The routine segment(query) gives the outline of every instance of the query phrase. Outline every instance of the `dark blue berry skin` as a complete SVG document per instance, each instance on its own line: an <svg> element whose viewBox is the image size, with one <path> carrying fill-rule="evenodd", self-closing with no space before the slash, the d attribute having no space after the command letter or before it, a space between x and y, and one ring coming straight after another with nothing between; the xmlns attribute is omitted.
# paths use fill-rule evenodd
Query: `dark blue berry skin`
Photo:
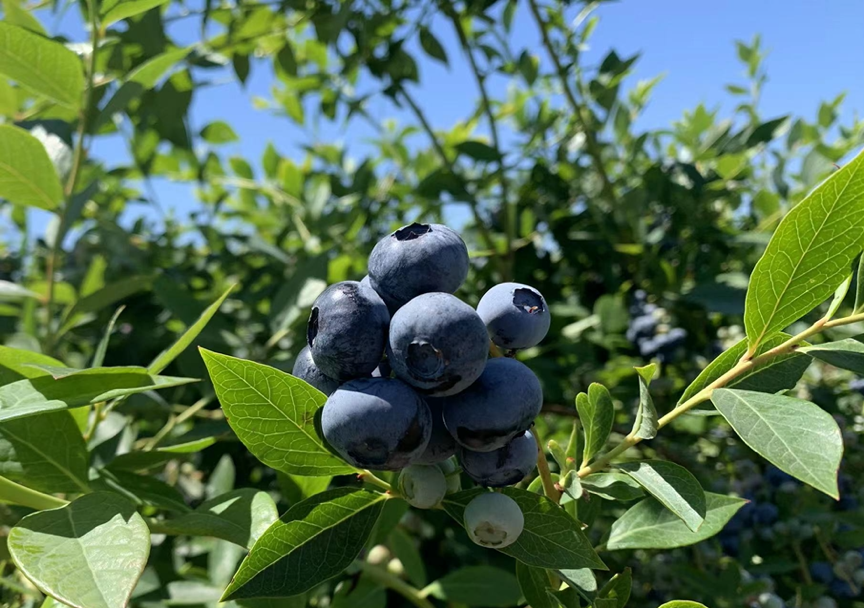
<svg viewBox="0 0 864 608"><path fill-rule="evenodd" d="M461 446L477 452L489 452L503 447L513 438L527 430L541 410L543 398L540 382L529 368L515 359L505 358L496 358L489 360L484 371L477 381L460 394L445 399L443 413L444 421L447 428Z"/></svg>
<svg viewBox="0 0 864 608"><path fill-rule="evenodd" d="M794 481L793 477L773 465L769 465L765 471L764 476L768 483L774 487L778 487L788 481Z"/></svg>
<svg viewBox="0 0 864 608"><path fill-rule="evenodd" d="M321 426L325 438L332 448L349 463L357 467L378 470L398 470L407 466L423 453L430 439L432 428L432 418L428 407L424 401L412 388L397 379L363 378L345 383L329 397L323 408Z"/></svg>
<svg viewBox="0 0 864 608"><path fill-rule="evenodd" d="M864 378L857 378L850 381L849 385L849 389L860 394L864 394Z"/></svg>
<svg viewBox="0 0 864 608"><path fill-rule="evenodd" d="M330 286L318 297L313 305L307 328L307 341L315 364L326 375L341 381L369 375L381 361L385 349L388 327L390 319L386 306L376 293L355 281L344 281Z"/></svg>
<svg viewBox="0 0 864 608"><path fill-rule="evenodd" d="M633 343L640 339L647 339L654 335L656 328L658 324L658 320L652 315L637 316L632 318L628 327L626 334L627 339Z"/></svg>
<svg viewBox="0 0 864 608"><path fill-rule="evenodd" d="M520 349L535 346L541 342L548 332L552 320L545 300L539 291L527 285L512 282L498 284L487 291L478 303L477 312L486 325L490 337L495 344L505 349Z"/></svg>
<svg viewBox="0 0 864 608"><path fill-rule="evenodd" d="M814 581L824 584L829 584L836 578L831 564L823 561L819 561L817 562L812 562L809 567L811 575Z"/></svg>
<svg viewBox="0 0 864 608"><path fill-rule="evenodd" d="M400 228L377 243L368 259L368 275L372 286L379 294L393 313L412 299L424 293L437 292L454 293L467 277L469 262L467 247L459 235L448 227L438 224L413 224Z"/></svg>
<svg viewBox="0 0 864 608"><path fill-rule="evenodd" d="M487 487L501 487L516 484L527 476L536 465L538 452L536 440L530 431L526 431L516 437L502 448L489 452L476 452L462 448L459 449L457 457L465 473L478 484Z"/></svg>
<svg viewBox="0 0 864 608"><path fill-rule="evenodd" d="M329 397L339 386L338 380L331 378L323 373L315 364L308 345L301 350L296 359L292 371L292 375L305 381Z"/></svg>
<svg viewBox="0 0 864 608"><path fill-rule="evenodd" d="M430 396L443 396L456 394L471 385L482 373L488 355L489 341L485 326L475 310L448 293L428 293L417 297L396 312L390 325L388 352L388 360L397 377Z"/></svg>
<svg viewBox="0 0 864 608"><path fill-rule="evenodd" d="M423 454L416 459L412 464L420 464L427 465L436 464L446 460L455 454L457 449L457 444L446 428L444 424L442 412L443 403L442 399L427 397L425 400L430 410L432 417L432 430L430 440Z"/></svg>
<svg viewBox="0 0 864 608"><path fill-rule="evenodd" d="M383 359L379 364L372 373L372 377L380 377L387 378L391 377L392 369L387 359Z"/></svg>
<svg viewBox="0 0 864 608"><path fill-rule="evenodd" d="M752 517L755 524L770 525L777 521L779 514L779 510L777 506L771 503L760 503L754 509Z"/></svg>
<svg viewBox="0 0 864 608"><path fill-rule="evenodd" d="M857 597L857 593L848 582L841 579L834 579L829 586L831 596L836 599L852 599Z"/></svg>

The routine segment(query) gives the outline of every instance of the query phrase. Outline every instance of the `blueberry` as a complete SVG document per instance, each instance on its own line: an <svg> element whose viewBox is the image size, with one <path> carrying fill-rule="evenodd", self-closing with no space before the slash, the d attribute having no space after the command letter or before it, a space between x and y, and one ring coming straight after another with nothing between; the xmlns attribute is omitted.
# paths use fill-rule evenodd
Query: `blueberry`
<svg viewBox="0 0 864 608"><path fill-rule="evenodd" d="M483 372L476 382L460 394L445 399L443 413L445 425L460 445L473 451L488 452L505 446L511 439L527 430L541 410L543 398L540 382L529 368L515 359L505 358L496 358L488 361Z"/></svg>
<svg viewBox="0 0 864 608"><path fill-rule="evenodd" d="M824 584L829 584L833 581L835 577L832 566L830 563L822 561L814 561L816 562L811 562L809 567L810 573L814 581Z"/></svg>
<svg viewBox="0 0 864 608"><path fill-rule="evenodd" d="M538 451L536 440L529 430L515 438L502 448L489 452L475 452L463 448L459 450L458 457L465 473L477 483L485 487L501 487L516 484L527 476L536 466Z"/></svg>
<svg viewBox="0 0 864 608"><path fill-rule="evenodd" d="M392 369L388 360L384 358L379 364L372 373L372 377L378 377L387 378L391 377Z"/></svg>
<svg viewBox="0 0 864 608"><path fill-rule="evenodd" d="M848 582L840 579L835 579L828 585L832 596L839 599L852 599L857 596L856 591Z"/></svg>
<svg viewBox="0 0 864 608"><path fill-rule="evenodd" d="M453 437L444 425L442 410L442 399L428 397L425 400L430 410L432 417L432 431L430 440L423 454L413 461L418 464L436 464L446 460L453 456L456 452L457 445Z"/></svg>
<svg viewBox="0 0 864 608"><path fill-rule="evenodd" d="M518 283L501 283L488 290L481 299L477 307L477 312L486 325L493 343L503 348L512 349L530 348L540 343L549 331L551 319L548 307L541 293L532 287Z"/></svg>
<svg viewBox="0 0 864 608"><path fill-rule="evenodd" d="M389 321L389 314L385 305L375 292L354 281L344 281L330 286L314 301L307 328L307 342L310 348L312 357L319 369L328 376L342 381L370 374L380 362L384 352Z"/></svg>
<svg viewBox="0 0 864 608"><path fill-rule="evenodd" d="M641 338L649 338L654 335L656 329L659 321L652 315L644 315L632 318L627 330L626 335L627 339L631 342L635 342Z"/></svg>
<svg viewBox="0 0 864 608"><path fill-rule="evenodd" d="M330 395L338 388L339 384L338 380L331 378L323 373L315 364L312 358L311 352L308 346L305 346L297 356L292 371L292 375L305 381L326 395Z"/></svg>
<svg viewBox="0 0 864 608"><path fill-rule="evenodd" d="M758 603L763 608L785 608L786 604L780 597L773 593L766 592L760 594L758 597Z"/></svg>
<svg viewBox="0 0 864 608"><path fill-rule="evenodd" d="M408 503L417 508L424 509L430 509L439 504L447 492L447 484L444 474L439 467L432 465L422 465L412 464L401 471L398 482L399 491Z"/></svg>
<svg viewBox="0 0 864 608"><path fill-rule="evenodd" d="M779 510L777 506L771 503L759 503L753 511L753 520L755 524L769 525L773 524L777 519L779 515Z"/></svg>
<svg viewBox="0 0 864 608"><path fill-rule="evenodd" d="M456 462L452 457L437 464L445 476L447 484L447 494L451 494L461 490L461 478L458 472L458 466Z"/></svg>
<svg viewBox="0 0 864 608"><path fill-rule="evenodd" d="M849 386L849 390L857 392L864 395L864 378L857 378L850 381Z"/></svg>
<svg viewBox="0 0 864 608"><path fill-rule="evenodd" d="M524 528L524 517L517 503L511 497L498 493L491 492L481 494L470 501L464 511L463 522L470 539L476 544L486 547L500 549L510 545L516 541Z"/></svg>
<svg viewBox="0 0 864 608"><path fill-rule="evenodd" d="M769 465L766 469L764 475L769 484L775 487L778 487L787 481L791 481L793 478L788 474L773 465Z"/></svg>
<svg viewBox="0 0 864 608"><path fill-rule="evenodd" d="M397 230L377 243L368 260L369 281L393 313L416 296L426 293L435 292L454 293L467 277L469 265L468 251L464 242L456 232L443 225L414 223Z"/></svg>
<svg viewBox="0 0 864 608"><path fill-rule="evenodd" d="M397 470L407 466L424 451L431 435L432 423L429 408L420 396L407 385L399 380L378 378L362 378L345 383L329 397L323 408L321 423L324 436L335 451L355 467L379 470Z"/></svg>
<svg viewBox="0 0 864 608"><path fill-rule="evenodd" d="M417 297L397 311L390 325L388 352L388 359L397 377L415 387L425 394L436 396L453 395L465 389L478 378L483 371L488 353L489 340L485 325L473 308L448 293L427 293Z"/></svg>

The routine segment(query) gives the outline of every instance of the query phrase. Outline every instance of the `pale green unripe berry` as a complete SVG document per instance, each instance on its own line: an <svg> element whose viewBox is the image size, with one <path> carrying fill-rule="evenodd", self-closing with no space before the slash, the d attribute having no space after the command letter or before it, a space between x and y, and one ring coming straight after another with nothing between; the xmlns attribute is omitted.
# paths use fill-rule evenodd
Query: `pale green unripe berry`
<svg viewBox="0 0 864 608"><path fill-rule="evenodd" d="M389 549L384 545L375 545L370 550L367 557L367 561L371 564L376 565L381 565L386 563L391 557Z"/></svg>
<svg viewBox="0 0 864 608"><path fill-rule="evenodd" d="M399 478L399 490L407 502L416 508L429 509L439 504L447 492L447 483L443 472L435 465L410 465L401 471Z"/></svg>
<svg viewBox="0 0 864 608"><path fill-rule="evenodd" d="M499 549L510 545L517 540L524 527L524 517L517 503L511 497L498 493L484 493L473 499L465 508L463 520L467 532L472 541L481 546Z"/></svg>
<svg viewBox="0 0 864 608"><path fill-rule="evenodd" d="M461 490L461 479L460 474L456 473L458 466L454 458L450 458L437 464L445 476L447 488L446 492L448 495L457 492Z"/></svg>

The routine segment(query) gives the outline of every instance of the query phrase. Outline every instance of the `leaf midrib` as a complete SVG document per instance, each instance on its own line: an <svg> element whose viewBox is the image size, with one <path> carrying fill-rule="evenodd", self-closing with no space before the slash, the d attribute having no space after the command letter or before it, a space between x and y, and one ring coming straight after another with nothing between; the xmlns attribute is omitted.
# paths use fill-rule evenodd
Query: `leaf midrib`
<svg viewBox="0 0 864 608"><path fill-rule="evenodd" d="M0 433L11 436L41 456L61 471L75 483L80 488L86 493L90 493L90 488L68 469L48 454L35 445L31 443L19 435L11 431L7 427L3 427L0 431Z"/></svg>
<svg viewBox="0 0 864 608"><path fill-rule="evenodd" d="M59 104L68 107L74 108L74 100L64 95L65 91L63 87L55 88L54 81L44 79L39 70L29 70L27 64L18 56L0 46L0 55L2 55L22 69L26 70L38 79L44 88L53 92L50 97ZM32 90L33 88L24 83L18 83ZM11 74L9 77L17 81ZM9 37L7 35L6 40L8 44ZM36 92L41 93L38 89Z"/></svg>

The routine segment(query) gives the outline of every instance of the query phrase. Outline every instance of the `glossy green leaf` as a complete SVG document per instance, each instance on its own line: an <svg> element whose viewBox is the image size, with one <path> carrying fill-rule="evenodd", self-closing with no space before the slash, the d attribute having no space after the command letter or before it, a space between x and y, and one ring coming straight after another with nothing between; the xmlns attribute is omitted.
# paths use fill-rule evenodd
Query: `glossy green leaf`
<svg viewBox="0 0 864 608"><path fill-rule="evenodd" d="M272 367L200 349L220 402L230 425L238 437L261 462L279 471L292 474L318 476L350 473L355 470L328 451L316 432L314 423L315 413L323 406L326 397L303 381Z"/></svg>
<svg viewBox="0 0 864 608"><path fill-rule="evenodd" d="M285 597L302 593L339 574L358 556L378 518L387 496L358 489L342 488L324 492L293 506L259 538L244 560L224 594L223 600L262 597Z"/></svg>
<svg viewBox="0 0 864 608"><path fill-rule="evenodd" d="M673 600L662 605L658 608L708 608L708 607L698 602L686 600Z"/></svg>
<svg viewBox="0 0 864 608"><path fill-rule="evenodd" d="M75 110L81 105L84 88L84 81L82 65L78 56L62 44L20 27L0 21L0 73L15 81L20 85L61 105ZM8 132L4 131L1 140L6 138Z"/></svg>
<svg viewBox="0 0 864 608"><path fill-rule="evenodd" d="M42 36L49 36L39 21L26 7L22 6L23 2L19 2L19 0L4 0L2 4L4 12L4 20L9 23L29 30Z"/></svg>
<svg viewBox="0 0 864 608"><path fill-rule="evenodd" d="M703 523L706 511L705 494L697 479L686 468L668 461L651 460L639 462L621 464L617 467L629 475L666 507L683 520L691 530L697 531Z"/></svg>
<svg viewBox="0 0 864 608"><path fill-rule="evenodd" d="M120 306L111 317L108 324L105 328L102 338L98 344L91 363L91 367L99 367L103 366L109 343L117 320L125 308L125 306Z"/></svg>
<svg viewBox="0 0 864 608"><path fill-rule="evenodd" d="M754 351L766 338L781 330L826 300L848 276L853 261L861 252L864 239L864 203L860 200L864 189L864 154L860 154L825 181L787 214L773 235L765 252L753 270L746 299L744 320L750 353Z"/></svg>
<svg viewBox="0 0 864 608"><path fill-rule="evenodd" d="M803 353L839 368L848 370L860 374L864 374L864 344L857 338L848 338L842 340L815 345L800 347L796 352Z"/></svg>
<svg viewBox="0 0 864 608"><path fill-rule="evenodd" d="M691 545L711 537L719 532L734 515L747 501L739 498L710 493L706 493L706 514L704 522L697 532L690 530L682 520L653 498L647 498L633 506L612 524L607 546L608 550L631 549L657 549L672 548Z"/></svg>
<svg viewBox="0 0 864 608"><path fill-rule="evenodd" d="M558 608L558 603L549 592L552 591L550 580L546 570L525 565L521 562L517 561L515 570L518 583L524 598L532 608Z"/></svg>
<svg viewBox="0 0 864 608"><path fill-rule="evenodd" d="M282 494L285 500L290 504L296 503L326 490L332 480L332 476L326 476L316 477L292 475L280 472L277 472L277 477Z"/></svg>
<svg viewBox="0 0 864 608"><path fill-rule="evenodd" d="M178 63L186 58L192 50L191 48L181 48L167 51L150 59L133 70L127 77L127 83L134 83L145 89L153 88L162 77L172 68Z"/></svg>
<svg viewBox="0 0 864 608"><path fill-rule="evenodd" d="M517 605L521 594L519 584L512 573L491 566L481 565L479 566L468 566L451 572L440 579L431 583L423 592L450 604L463 604L479 607L511 607Z"/></svg>
<svg viewBox="0 0 864 608"><path fill-rule="evenodd" d="M34 513L24 518L10 531L8 542L11 555L18 568L44 592L67 605L77 608L125 608L146 564L150 546L150 534L147 525L131 503L121 497L108 493L93 493L81 497L65 507Z"/></svg>
<svg viewBox="0 0 864 608"><path fill-rule="evenodd" d="M58 176L43 144L25 130L11 125L0 125L0 199L5 199L14 204L35 207L51 211L57 210L63 196L63 190ZM0 21L0 47L2 47L3 29Z"/></svg>
<svg viewBox="0 0 864 608"><path fill-rule="evenodd" d="M472 140L459 143L455 147L459 152L479 161L488 162L500 160L501 157L497 150L488 144L480 141Z"/></svg>
<svg viewBox="0 0 864 608"><path fill-rule="evenodd" d="M214 302L204 310L195 322L191 324L181 336L167 349L161 353L152 361L148 367L150 373L158 374L162 371L186 349L191 345L204 329L212 318L218 311L225 300L234 288L233 284Z"/></svg>
<svg viewBox="0 0 864 608"><path fill-rule="evenodd" d="M106 12L102 17L102 27L104 28L124 19L135 16L164 4L169 0L122 0Z"/></svg>
<svg viewBox="0 0 864 608"><path fill-rule="evenodd" d="M99 477L91 481L91 485L97 489L116 492L138 506L146 506L174 512L185 513L190 510L178 490L155 477L140 475L126 470L102 469L99 473Z"/></svg>
<svg viewBox="0 0 864 608"><path fill-rule="evenodd" d="M656 365L653 363L645 366L636 368L639 381L640 394L638 407L635 421L631 434L636 437L644 440L654 438L658 430L658 415L650 393L649 387L652 379L656 371Z"/></svg>
<svg viewBox="0 0 864 608"><path fill-rule="evenodd" d="M834 295L830 303L827 311L825 315L826 320L834 317L842 304L849 290L854 274L854 273L848 276L835 291Z"/></svg>
<svg viewBox="0 0 864 608"><path fill-rule="evenodd" d="M406 575L408 579L414 586L421 587L425 586L428 581L426 570L423 560L412 536L398 527L393 529L389 536L389 545L394 556L402 563Z"/></svg>
<svg viewBox="0 0 864 608"><path fill-rule="evenodd" d="M149 290L154 278L150 276L132 276L111 283L80 299L65 313L63 324L58 332L61 336L82 322L84 315L97 312L139 292Z"/></svg>
<svg viewBox="0 0 864 608"><path fill-rule="evenodd" d="M0 422L0 475L24 485L46 493L65 492L74 493L89 492L88 479L89 457L86 445L76 422L68 411L57 411L29 417Z"/></svg>
<svg viewBox="0 0 864 608"><path fill-rule="evenodd" d="M387 600L387 594L385 588L363 576L361 576L357 585L344 585L338 588L333 597L331 608L386 608Z"/></svg>
<svg viewBox="0 0 864 608"><path fill-rule="evenodd" d="M585 437L585 444L583 450L583 464L587 464L593 456L602 450L605 446L612 429L614 418L614 407L610 393L604 386L593 382L589 387L587 393L579 393L576 398L576 406Z"/></svg>
<svg viewBox="0 0 864 608"><path fill-rule="evenodd" d="M559 570L558 573L563 580L572 588L576 590L580 595L590 602L596 594L598 588L596 576L592 570L585 568L581 569L569 570L567 569Z"/></svg>
<svg viewBox="0 0 864 608"><path fill-rule="evenodd" d="M643 497L645 492L638 483L628 475L614 471L598 473L592 473L581 480L583 490L607 500L630 501Z"/></svg>
<svg viewBox="0 0 864 608"><path fill-rule="evenodd" d="M197 381L194 379L152 375L147 373L146 369L134 367L104 367L77 371L60 379L44 376L20 380L0 387L0 422L46 412L72 408L108 400L117 397L177 386Z"/></svg>
<svg viewBox="0 0 864 608"><path fill-rule="evenodd" d="M606 568L578 523L556 504L544 496L518 488L509 487L501 489L503 493L516 501L524 515L524 529L516 542L500 551L530 566L553 569ZM462 526L465 506L484 490L476 488L447 496L442 503L444 510Z"/></svg>
<svg viewBox="0 0 864 608"><path fill-rule="evenodd" d="M610 599L614 600L613 608L625 608L631 594L632 588L632 573L630 568L625 568L622 572L615 575L605 584L598 594L598 598Z"/></svg>
<svg viewBox="0 0 864 608"><path fill-rule="evenodd" d="M856 276L856 294L853 312L857 314L864 310L864 255L862 255L859 260Z"/></svg>
<svg viewBox="0 0 864 608"><path fill-rule="evenodd" d="M835 498L839 498L837 475L843 452L842 433L832 416L813 403L792 397L731 389L716 389L712 396L713 403L739 436L749 447L785 472Z"/></svg>
<svg viewBox="0 0 864 608"><path fill-rule="evenodd" d="M244 547L251 547L256 541L278 518L278 512L275 503L268 493L258 490L245 488L231 491L204 502L193 511L180 517L161 522L161 528L172 534L180 534L192 536L209 536L219 538Z"/></svg>
<svg viewBox="0 0 864 608"><path fill-rule="evenodd" d="M46 371L33 367L34 364L62 366L62 362L49 356L36 352L0 345L0 386L19 380L47 375Z"/></svg>
<svg viewBox="0 0 864 608"><path fill-rule="evenodd" d="M223 144L238 141L239 138L230 125L223 121L214 121L203 128L201 132L201 137L210 144Z"/></svg>
<svg viewBox="0 0 864 608"><path fill-rule="evenodd" d="M421 27L419 33L419 39L421 47L426 54L446 65L449 65L447 54L443 46L435 36L425 27Z"/></svg>

